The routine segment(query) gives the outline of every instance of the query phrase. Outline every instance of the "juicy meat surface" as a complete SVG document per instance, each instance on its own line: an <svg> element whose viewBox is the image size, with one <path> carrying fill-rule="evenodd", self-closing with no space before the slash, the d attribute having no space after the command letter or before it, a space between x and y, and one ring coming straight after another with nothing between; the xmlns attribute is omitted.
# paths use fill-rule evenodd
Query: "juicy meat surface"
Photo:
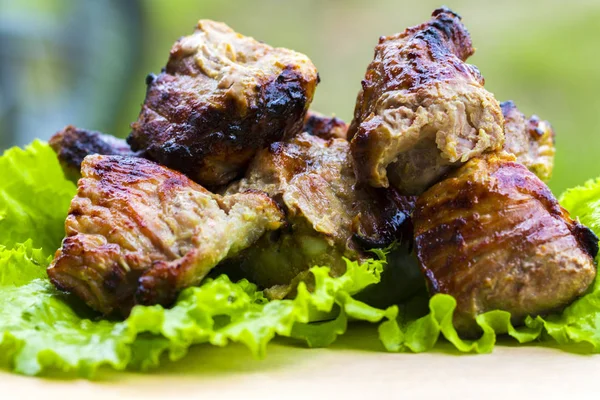
<svg viewBox="0 0 600 400"><path fill-rule="evenodd" d="M590 230L569 217L568 212L561 207L547 186L523 165L514 162L514 157L507 154L493 155L471 160L444 180L433 186L418 199L413 216L416 252L431 293L444 293L452 295L458 302L454 318L455 326L460 333L468 336L478 334L475 318L478 314L497 309L511 312L513 324L520 323L528 315L542 314L562 308L584 293L596 275L594 259L598 251L598 239Z"/></svg>
<svg viewBox="0 0 600 400"><path fill-rule="evenodd" d="M484 80L477 68L464 62L474 51L470 37L459 16L448 9L443 8L434 11L429 22L407 29L399 34L380 38L373 61L368 68L358 96L353 119L348 134L352 141L352 152L356 162L356 172L359 180L376 187L387 187L390 183L404 194L420 194L451 169L484 152L501 149L504 141L502 112L494 96L484 88Z"/></svg>
<svg viewBox="0 0 600 400"><path fill-rule="evenodd" d="M117 310L126 315L134 304L156 304L169 305L183 288L199 284L206 274L222 260L235 254L251 245L266 232L278 229L283 221L283 215L279 207L264 193L250 192L226 196L214 195L181 174L142 158L94 155L86 157L82 165L82 178L79 182L77 195L72 202L65 225L66 237L48 269L49 278L60 289L75 293L91 307L105 315Z"/></svg>
<svg viewBox="0 0 600 400"><path fill-rule="evenodd" d="M500 104L505 120L505 137L504 150L514 155L518 162L522 164L535 174L543 181L548 181L551 176L554 162L555 148L554 144L555 138L554 130L548 121L541 120L535 115L527 119L523 113L519 110L512 101L507 101Z"/></svg>
<svg viewBox="0 0 600 400"><path fill-rule="evenodd" d="M339 138L327 139L304 132L285 142L278 142L259 152L247 171L246 177L230 186L225 193L235 193L247 190L261 190L276 200L286 212L287 225L277 233L266 235L240 257L241 268L249 279L264 287L275 288L269 292L274 297L286 296L295 279L304 279L307 269L315 265L329 265L333 276L342 274L347 266L341 256L353 259L364 258L363 248L386 246L401 235L406 216L402 210L404 200L392 190L368 188L363 189L357 188L348 141Z"/></svg>
<svg viewBox="0 0 600 400"><path fill-rule="evenodd" d="M144 150L149 157L162 164L182 172L200 184L213 187L226 184L241 174L258 149L299 132L319 79L316 68L305 55L284 48L275 48L237 33L224 24L202 19L193 34L179 39L172 48L165 70L157 76L149 75L146 98L137 121L132 126L132 131L128 141L134 151Z"/></svg>
<svg viewBox="0 0 600 400"><path fill-rule="evenodd" d="M336 117L328 117L319 113L309 110L305 118L302 132L306 132L312 135L320 137L327 140L332 138L347 139L348 126L344 121Z"/></svg>
<svg viewBox="0 0 600 400"><path fill-rule="evenodd" d="M133 156L138 155L132 151L127 143L123 140L110 135L103 134L99 132L80 129L70 125L58 132L50 138L49 144L55 152L64 171L66 176L70 179L76 181L80 178L81 165L85 157L92 154Z"/></svg>

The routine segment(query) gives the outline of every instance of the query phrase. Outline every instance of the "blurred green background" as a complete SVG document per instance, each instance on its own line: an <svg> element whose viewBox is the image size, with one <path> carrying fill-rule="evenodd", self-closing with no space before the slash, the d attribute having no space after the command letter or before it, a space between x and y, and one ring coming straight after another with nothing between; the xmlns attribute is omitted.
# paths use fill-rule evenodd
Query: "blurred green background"
<svg viewBox="0 0 600 400"><path fill-rule="evenodd" d="M22 1L0 0L0 149L13 145L23 145L37 137L45 139L68 123L125 137L144 97L146 73L159 71L166 61L171 44L180 36L191 33L198 19L207 18L224 21L236 30L276 46L288 47L307 54L318 68L322 79L313 104L314 109L350 120L361 80L379 36L394 33L426 20L433 9L441 5L440 1L369 0L302 0L292 1L272 0L234 1L212 0L28 0ZM600 1L516 1L448 0L446 4L462 15L478 51L469 61L478 66L486 79L486 86L500 101L511 99L528 115L535 113L552 123L557 133L557 159L551 186L556 193L600 174L600 95Z"/></svg>

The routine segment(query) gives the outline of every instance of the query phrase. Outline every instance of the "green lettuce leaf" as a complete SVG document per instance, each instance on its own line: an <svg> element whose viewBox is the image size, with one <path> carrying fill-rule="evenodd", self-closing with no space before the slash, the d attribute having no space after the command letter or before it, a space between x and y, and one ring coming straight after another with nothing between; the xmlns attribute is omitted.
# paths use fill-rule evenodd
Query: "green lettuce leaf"
<svg viewBox="0 0 600 400"><path fill-rule="evenodd" d="M590 228L598 235L600 235L600 178L586 182L584 185L567 190L560 196L559 201L562 206L569 211L572 217L578 218L580 222Z"/></svg>
<svg viewBox="0 0 600 400"><path fill-rule="evenodd" d="M46 143L36 141L24 149L14 148L6 151L0 158L0 227L0 244L9 247L13 246L31 239L35 248L42 248L43 252L48 255L53 254L59 246L64 235L64 221L71 200L75 193L75 185L65 178L56 156L52 149Z"/></svg>
<svg viewBox="0 0 600 400"><path fill-rule="evenodd" d="M264 356L268 342L277 335L292 337L304 340L310 346L327 346L346 331L348 318L377 322L383 319L396 320L397 307L379 310L352 299L351 295L376 281L383 268L383 261L373 260L360 265L354 262L347 261L348 273L339 278L331 278L327 267L312 268L316 283L314 292L310 293L303 283L298 289L298 296L293 300L267 301L257 287L246 280L234 284L224 275L182 292L175 306L169 310L159 306L136 306L129 318L122 322L91 319L89 314L73 307L73 299L55 289L44 274L48 261L29 241L12 249L0 249L0 325L0 362L23 374L34 375L50 370L76 373L83 376L91 376L101 365L108 365L120 371L128 366L144 369L157 366L164 352L173 360L181 359L192 345L202 343L224 346L231 341L244 343L257 358ZM315 311L328 313L337 310L336 320L310 325L310 316Z"/></svg>
<svg viewBox="0 0 600 400"><path fill-rule="evenodd" d="M561 345L576 343L586 343L591 352L600 352L600 279L597 278L588 293L566 308L562 314L551 316L545 319L536 318L535 322L542 324L548 335ZM567 190L559 199L561 205L569 211L572 217L578 218L580 222L592 229L596 235L600 237L600 179L587 181L584 185Z"/></svg>
<svg viewBox="0 0 600 400"><path fill-rule="evenodd" d="M525 326L515 328L510 321L510 313L498 310L488 312L477 317L477 322L484 333L476 340L467 340L460 338L452 322L453 313L456 307L456 301L452 296L444 294L435 294L428 302L422 298L413 299L401 307L400 315L397 321L385 321L379 327L380 338L388 351L401 351L422 352L431 350L442 336L461 352L490 353L493 349L498 335L507 334L521 343L530 342L539 338L543 327L541 323L528 319ZM425 315L420 316L418 311L424 304L429 306Z"/></svg>
<svg viewBox="0 0 600 400"><path fill-rule="evenodd" d="M245 280L235 283L224 275L182 292L173 308L136 306L126 321L112 321L99 319L77 300L55 289L48 279L45 270L55 249L59 246L69 202L75 192L74 186L64 178L52 151L46 144L36 142L24 150L12 149L0 158L0 172L4 178L0 183L0 322L0 364L22 374L35 375L51 370L90 377L103 364L119 370L127 368L145 369L158 366L166 353L170 360L178 360L186 354L190 346L201 343L223 346L230 342L241 342L257 357L264 356L268 342L278 335L302 340L312 347L328 346L356 320L378 323L380 340L388 351L422 352L432 349L443 337L460 351L484 353L492 350L498 335L507 335L522 343L538 340L561 345L585 343L588 352L600 352L600 283L596 282L586 295L576 301L561 314L527 319L524 326L516 328L510 323L510 314L502 311L489 312L476 318L484 333L476 340L461 340L451 322L456 303L452 296L437 294L430 299L423 290L402 305L379 309L355 299L366 287L373 289L380 281L385 264L386 251L377 251L374 259L361 264L347 261L347 272L341 277L331 278L327 267L314 267L315 289L310 293L302 283L294 300L267 301L256 286ZM600 180L568 191L561 198L561 202L572 214L600 235ZM332 317L327 322L310 322L325 315Z"/></svg>

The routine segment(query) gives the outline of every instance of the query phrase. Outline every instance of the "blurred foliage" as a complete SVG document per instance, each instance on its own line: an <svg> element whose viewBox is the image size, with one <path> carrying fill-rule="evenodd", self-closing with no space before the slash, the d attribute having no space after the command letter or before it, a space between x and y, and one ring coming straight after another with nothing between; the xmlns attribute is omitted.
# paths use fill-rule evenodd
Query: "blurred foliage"
<svg viewBox="0 0 600 400"><path fill-rule="evenodd" d="M68 123L112 131L121 109L126 108L125 99L121 94L141 68L143 57L139 43L143 36L143 10L139 1L131 0L112 0L83 2L75 0L32 0L20 1L0 0L0 108L0 147L15 143L22 145L38 137L46 138L52 133Z"/></svg>
<svg viewBox="0 0 600 400"><path fill-rule="evenodd" d="M308 54L318 68L322 79L312 108L351 120L356 94L379 35L394 33L425 20L440 1L376 0L367 1L349 0L229 0L105 0L99 1L55 0L0 1L0 147L26 143L36 137L47 138L54 132L69 123L126 137L131 122L135 120L145 93L144 77L150 72L158 72L167 60L169 49L177 37L191 33L198 19L207 18L224 21L238 31L277 46L288 47ZM518 0L495 1L449 0L445 3L462 15L478 50L470 62L478 66L487 80L486 86L501 100L512 99L528 115L533 113L551 121L557 133L557 154L555 174L550 186L557 192L600 174L600 163L596 163L596 153L600 148L600 96L600 75L596 72L600 57L598 50L600 1Z"/></svg>

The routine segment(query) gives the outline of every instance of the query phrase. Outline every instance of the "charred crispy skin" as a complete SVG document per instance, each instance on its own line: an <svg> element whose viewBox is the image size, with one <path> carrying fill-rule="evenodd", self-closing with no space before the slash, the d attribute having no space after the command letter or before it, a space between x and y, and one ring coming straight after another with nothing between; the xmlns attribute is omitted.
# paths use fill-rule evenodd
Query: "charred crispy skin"
<svg viewBox="0 0 600 400"><path fill-rule="evenodd" d="M548 181L551 176L553 167L555 151L554 143L555 139L555 134L552 127L548 121L544 121L535 115L528 119L518 109L512 101L502 102L501 106L505 121L505 139L504 150L514 155L518 162L522 164L535 174L543 181Z"/></svg>
<svg viewBox="0 0 600 400"><path fill-rule="evenodd" d="M206 274L223 259L237 253L255 242L264 232L279 229L283 220L283 214L277 205L264 193L252 192L223 196L214 195L181 174L141 158L96 155L87 157L82 164L82 178L79 182L78 193L72 202L66 224L66 237L48 271L51 281L60 289L75 293L91 307L105 314L118 310L126 315L134 304L158 304L169 305L183 288L199 284Z"/></svg>
<svg viewBox="0 0 600 400"><path fill-rule="evenodd" d="M348 141L339 138L327 139L305 132L285 142L278 142L259 152L247 171L246 177L228 188L227 193L235 193L246 190L262 190L277 200L286 212L287 226L275 234L266 235L255 245L245 251L238 261L246 277L264 287L272 288L268 293L273 297L283 297L287 295L295 280L304 279L307 269L315 265L329 265L333 276L343 274L346 265L341 256L353 259L368 257L362 252L364 248L383 247L401 236L406 217L402 208L406 201L391 190L369 188L357 190Z"/></svg>
<svg viewBox="0 0 600 400"><path fill-rule="evenodd" d="M486 151L501 150L503 143L503 116L499 105L491 93L484 89L484 80L477 68L464 62L474 51L469 35L458 15L444 8L434 11L428 22L408 29L399 34L380 38L373 61L369 66L358 97L353 120L349 129L349 136L352 140L352 152L356 162L356 172L359 180L376 187L387 187L390 183L404 194L420 194L451 169Z"/></svg>
<svg viewBox="0 0 600 400"><path fill-rule="evenodd" d="M328 117L316 112L309 110L305 118L304 123L303 131L315 136L317 136L327 140L332 138L347 139L347 135L348 127L346 123L337 117Z"/></svg>
<svg viewBox="0 0 600 400"><path fill-rule="evenodd" d="M200 184L213 187L226 184L241 175L257 150L271 143L293 135L301 130L305 114L312 99L318 80L316 68L306 56L287 49L272 47L236 33L224 24L201 19L194 34L178 40L171 50L170 57L164 72L157 76L150 75L147 80L148 85L146 99L138 119L132 126L132 132L128 141L134 151L145 151L149 157L162 164L182 172Z"/></svg>
<svg viewBox="0 0 600 400"><path fill-rule="evenodd" d="M502 154L472 159L448 178L433 186L418 199L413 216L416 252L432 293L448 293L458 301L453 322L462 335L472 336L478 332L475 318L478 314L495 309L510 311L514 323L520 323L528 315L543 314L563 307L585 292L597 273L593 259L598 251L598 238L587 228L570 218L568 214L558 203L547 186L524 166L515 162L513 156Z"/></svg>
<svg viewBox="0 0 600 400"><path fill-rule="evenodd" d="M86 156L95 154L106 155L117 155L139 157L144 157L143 152L133 152L126 141L110 135L103 134L99 132L82 129L70 125L57 133L50 139L49 143L57 155L66 176L76 182L81 176L81 164ZM348 124L336 117L327 117L317 112L309 111L305 118L302 131L324 139L339 138L346 139Z"/></svg>
<svg viewBox="0 0 600 400"><path fill-rule="evenodd" d="M50 138L49 144L56 153L66 176L73 181L77 181L80 177L81 164L86 156L94 154L109 155L136 156L140 155L133 152L125 141L112 136L103 134L98 132L80 129L70 125Z"/></svg>

